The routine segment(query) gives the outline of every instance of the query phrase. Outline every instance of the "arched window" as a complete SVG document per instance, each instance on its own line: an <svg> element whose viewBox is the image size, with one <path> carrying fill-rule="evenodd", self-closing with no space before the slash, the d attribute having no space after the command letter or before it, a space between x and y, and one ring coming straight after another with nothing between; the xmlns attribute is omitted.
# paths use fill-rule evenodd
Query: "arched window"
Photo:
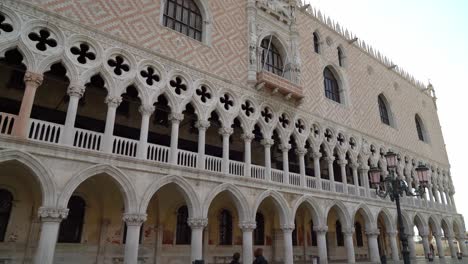
<svg viewBox="0 0 468 264"><path fill-rule="evenodd" d="M313 38L314 50L316 53L320 53L320 40L318 35L317 32L314 32L313 34Z"/></svg>
<svg viewBox="0 0 468 264"><path fill-rule="evenodd" d="M264 69L277 75L282 76L283 74L283 61L280 53L276 46L274 44L271 37L266 37L266 38L262 40L261 44L262 52L262 61L261 61L263 68L261 69Z"/></svg>
<svg viewBox="0 0 468 264"><path fill-rule="evenodd" d="M72 196L68 202L68 206L69 212L67 218L61 222L60 230L58 238L59 243L81 243L81 238L83 227L85 212L86 203L81 197L77 196Z"/></svg>
<svg viewBox="0 0 468 264"><path fill-rule="evenodd" d="M8 191L3 189L0 189L0 242L4 242L6 233L12 208L13 199L13 195Z"/></svg>
<svg viewBox="0 0 468 264"><path fill-rule="evenodd" d="M337 48L338 60L339 66L342 67L344 66L344 55L341 47L339 47Z"/></svg>
<svg viewBox="0 0 468 264"><path fill-rule="evenodd" d="M188 36L199 41L203 40L202 39L203 19L200 10L196 4L193 0L167 0L166 5L164 9L163 24L165 26Z"/></svg>
<svg viewBox="0 0 468 264"><path fill-rule="evenodd" d="M336 222L336 236L337 246L344 246L344 236L342 230L341 222L338 219Z"/></svg>
<svg viewBox="0 0 468 264"><path fill-rule="evenodd" d="M383 95L379 95L378 98L379 111L380 113L381 122L385 124L390 126L390 119L388 110L385 98L384 99Z"/></svg>
<svg viewBox="0 0 468 264"><path fill-rule="evenodd" d="M264 237L265 235L265 222L264 215L261 213L257 213L256 216L256 228L254 231L254 244L257 245L264 245L265 243Z"/></svg>
<svg viewBox="0 0 468 264"><path fill-rule="evenodd" d="M187 222L188 218L188 210L187 206L183 206L178 209L177 213L177 217L176 238L176 244L181 245L187 245L191 243L191 229Z"/></svg>
<svg viewBox="0 0 468 264"><path fill-rule="evenodd" d="M331 70L327 66L324 70L324 80L325 94L327 98L339 103L341 102L338 82L335 76Z"/></svg>
<svg viewBox="0 0 468 264"><path fill-rule="evenodd" d="M424 127L421 119L418 114L417 116L416 114L415 118L415 122L418 136L419 140L424 141L425 143L426 139L424 131Z"/></svg>
<svg viewBox="0 0 468 264"><path fill-rule="evenodd" d="M312 246L317 246L317 233L314 229L314 225L312 219L310 223L311 232Z"/></svg>
<svg viewBox="0 0 468 264"><path fill-rule="evenodd" d="M222 245L232 245L232 233L233 235L232 226L232 217L231 213L227 210L223 209L220 215L219 224L219 244Z"/></svg>
<svg viewBox="0 0 468 264"><path fill-rule="evenodd" d="M362 227L360 223L356 221L355 226L356 242L358 247L363 247L363 238Z"/></svg>

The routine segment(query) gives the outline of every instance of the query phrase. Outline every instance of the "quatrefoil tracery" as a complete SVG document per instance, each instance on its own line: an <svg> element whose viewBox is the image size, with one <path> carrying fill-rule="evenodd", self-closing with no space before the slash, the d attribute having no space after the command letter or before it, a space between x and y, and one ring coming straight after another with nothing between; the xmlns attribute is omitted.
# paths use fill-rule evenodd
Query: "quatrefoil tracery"
<svg viewBox="0 0 468 264"><path fill-rule="evenodd" d="M0 14L0 35L2 31L6 33L9 33L13 31L13 27L10 23L4 22L6 21L6 17L4 15Z"/></svg>
<svg viewBox="0 0 468 264"><path fill-rule="evenodd" d="M298 132L302 134L303 130L304 132L305 127L304 122L300 119L298 119L295 125L295 126L298 131Z"/></svg>
<svg viewBox="0 0 468 264"><path fill-rule="evenodd" d="M115 74L119 76L123 74L123 71L128 72L130 71L130 67L127 63L126 65L124 58L118 55L114 58L116 59L109 59L108 61L108 65L113 68L114 68L113 71Z"/></svg>
<svg viewBox="0 0 468 264"><path fill-rule="evenodd" d="M74 46L70 49L70 51L72 54L77 56L77 61L81 64L86 64L88 59L89 60L92 61L96 59L96 55L94 52L90 51L90 47L89 45L85 43L82 43L78 46L80 47Z"/></svg>
<svg viewBox="0 0 468 264"><path fill-rule="evenodd" d="M355 150L356 144L355 139L354 138L350 138L349 144L353 150L354 148Z"/></svg>
<svg viewBox="0 0 468 264"><path fill-rule="evenodd" d="M337 138L337 142L338 141L340 145L344 145L345 143L345 139L344 135L340 133Z"/></svg>
<svg viewBox="0 0 468 264"><path fill-rule="evenodd" d="M273 117L273 115L271 111L268 107L265 107L263 111L261 111L261 114L264 119L265 122L267 123L271 122L270 121Z"/></svg>
<svg viewBox="0 0 468 264"><path fill-rule="evenodd" d="M283 113L279 118L279 122L280 122L283 128L287 128L288 127L290 122L287 117L286 114Z"/></svg>
<svg viewBox="0 0 468 264"><path fill-rule="evenodd" d="M211 99L211 94L206 86L202 86L196 90L197 97L198 96L199 96L201 101L204 103Z"/></svg>
<svg viewBox="0 0 468 264"><path fill-rule="evenodd" d="M332 141L333 133L328 129L326 130L324 135L327 141L330 142Z"/></svg>
<svg viewBox="0 0 468 264"><path fill-rule="evenodd" d="M229 94L224 94L220 99L221 104L223 104L225 110L229 110L233 105L234 107L234 102L231 98Z"/></svg>
<svg viewBox="0 0 468 264"><path fill-rule="evenodd" d="M247 100L246 102L245 100L245 103L241 105L242 110L244 111L246 116L249 117L250 117L250 115L254 113L255 110L254 107L253 107L251 102Z"/></svg>
<svg viewBox="0 0 468 264"><path fill-rule="evenodd" d="M29 33L28 37L31 41L36 42L37 42L35 46L38 50L42 51L46 51L49 47L53 48L57 46L58 44L56 40L51 37L51 33L47 30L46 29L43 29L39 30L39 33L33 32Z"/></svg>
<svg viewBox="0 0 468 264"><path fill-rule="evenodd" d="M152 86L156 81L156 83L160 81L160 77L156 72L153 67L149 66L148 67L140 72L140 75L144 78L147 85Z"/></svg>
<svg viewBox="0 0 468 264"><path fill-rule="evenodd" d="M182 78L178 77L176 77L175 80L171 80L170 82L170 86L174 88L176 94L181 95L182 91L186 91L187 89L187 87L185 83L184 85Z"/></svg>

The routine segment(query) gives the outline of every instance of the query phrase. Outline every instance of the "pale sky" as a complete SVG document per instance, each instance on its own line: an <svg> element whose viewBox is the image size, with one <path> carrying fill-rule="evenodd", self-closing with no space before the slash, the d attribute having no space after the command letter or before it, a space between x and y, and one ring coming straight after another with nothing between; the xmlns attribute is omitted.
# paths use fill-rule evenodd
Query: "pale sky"
<svg viewBox="0 0 468 264"><path fill-rule="evenodd" d="M468 168L467 152L468 148L468 141L465 137L468 125L468 88L468 1L464 0L304 0L356 34L362 40L371 45L414 76L425 83L430 79L435 88L437 97L438 112L451 165L451 172L456 191L455 198L458 212L464 215L466 222L468 215L468 190L463 189L468 187L468 179L465 172Z"/></svg>

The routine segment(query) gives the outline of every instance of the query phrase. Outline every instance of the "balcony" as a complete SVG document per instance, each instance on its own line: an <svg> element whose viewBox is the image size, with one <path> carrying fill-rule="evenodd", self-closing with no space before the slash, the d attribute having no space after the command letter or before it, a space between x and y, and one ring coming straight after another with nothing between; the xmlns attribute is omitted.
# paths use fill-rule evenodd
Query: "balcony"
<svg viewBox="0 0 468 264"><path fill-rule="evenodd" d="M303 87L293 83L287 79L270 72L265 71L257 72L257 89L265 88L271 90L272 94L280 93L288 100L292 98L299 100L304 97L303 92Z"/></svg>
<svg viewBox="0 0 468 264"><path fill-rule="evenodd" d="M304 186L302 186L300 174L291 172L285 173L284 171L271 168L271 174L267 176L267 171L265 167L252 164L248 165L243 162L229 160L228 169L228 175L235 177L248 177L262 181L269 181L281 185L288 186L321 192L335 193L341 195L358 198L370 198L379 201L391 202L388 199L382 200L375 195L375 191L372 189L367 192L365 187L337 182L324 179L318 179L305 174ZM61 145L64 129L63 125L35 119L30 119L28 126L28 140L50 144ZM73 142L71 148L85 149L85 150L101 152L102 148L104 133L100 133L77 128L73 128ZM139 141L121 137L113 136L111 153L115 155L128 157L137 159L137 152ZM148 143L146 156L142 159L159 163L170 163L170 149L169 147ZM452 206L410 197L405 197L402 201L402 205L420 208L428 208L443 211L451 211L455 209ZM177 166L189 168L199 168L198 160L199 158L198 153L179 149L177 152ZM8 136L12 135L13 125L18 116L0 112L0 138L3 136ZM206 155L203 168L200 169L217 173L222 173L223 163L223 158Z"/></svg>

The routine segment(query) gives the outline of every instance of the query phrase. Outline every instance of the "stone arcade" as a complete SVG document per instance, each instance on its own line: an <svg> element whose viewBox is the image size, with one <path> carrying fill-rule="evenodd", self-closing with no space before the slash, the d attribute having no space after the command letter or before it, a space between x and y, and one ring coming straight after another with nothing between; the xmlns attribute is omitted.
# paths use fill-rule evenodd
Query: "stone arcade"
<svg viewBox="0 0 468 264"><path fill-rule="evenodd" d="M430 168L430 184L424 197L402 199L405 235L420 237L421 243L409 239L412 258L434 251L441 258L455 257L459 251L466 256L464 219L456 211L450 168L438 119L433 86L424 86L368 45L319 12L297 1L211 0L58 1L4 0L0 5L0 263L127 263L153 263L176 264L202 260L206 263L226 263L234 252L241 252L243 263L252 263L254 248L263 248L269 263L308 263L317 256L322 264L330 261L346 263L365 262L380 263L382 256L397 262L401 257L394 203L378 198L369 184L368 169L379 166L387 174L384 153L391 150L399 154L398 175L415 187L415 169L421 162Z"/></svg>

